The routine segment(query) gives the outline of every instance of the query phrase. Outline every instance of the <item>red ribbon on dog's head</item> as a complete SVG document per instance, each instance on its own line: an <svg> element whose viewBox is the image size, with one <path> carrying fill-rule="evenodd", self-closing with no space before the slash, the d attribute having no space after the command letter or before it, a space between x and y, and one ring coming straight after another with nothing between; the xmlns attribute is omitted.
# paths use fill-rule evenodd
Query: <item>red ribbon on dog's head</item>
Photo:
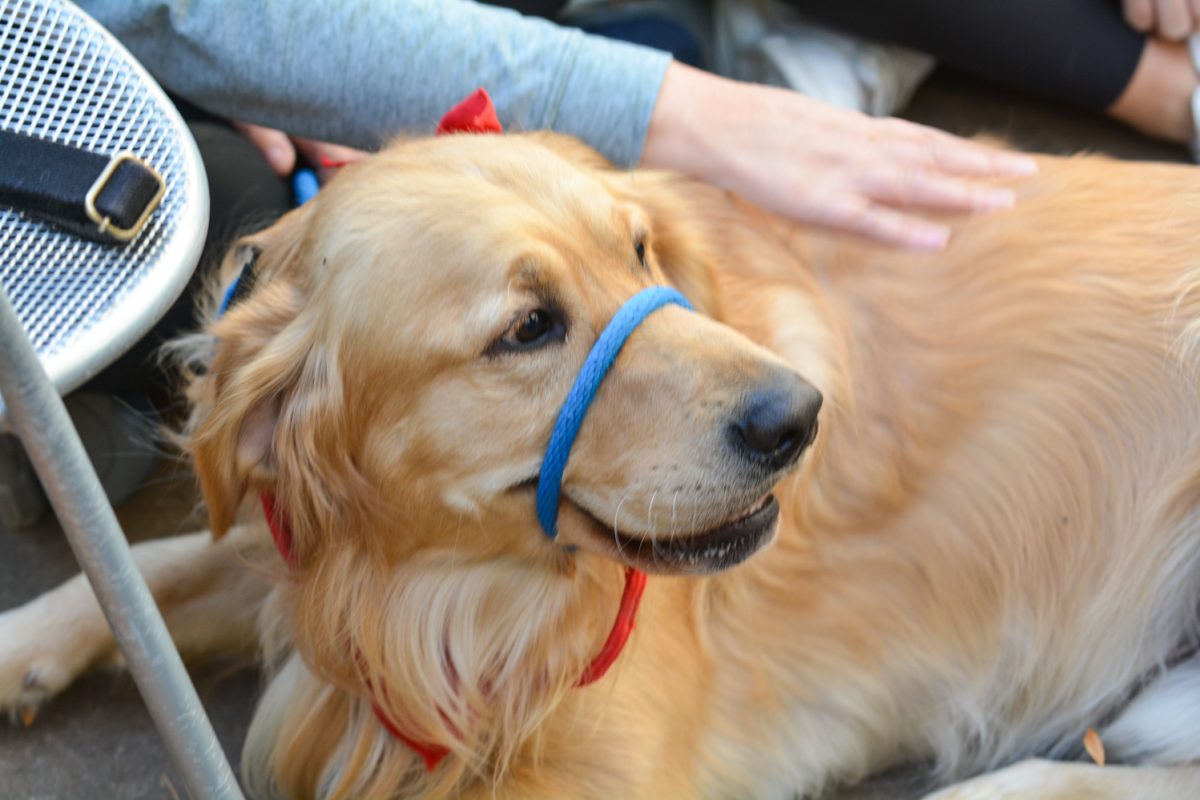
<svg viewBox="0 0 1200 800"><path fill-rule="evenodd" d="M461 101L443 116L436 130L437 136L457 133L502 133L503 131L490 96L482 87Z"/></svg>

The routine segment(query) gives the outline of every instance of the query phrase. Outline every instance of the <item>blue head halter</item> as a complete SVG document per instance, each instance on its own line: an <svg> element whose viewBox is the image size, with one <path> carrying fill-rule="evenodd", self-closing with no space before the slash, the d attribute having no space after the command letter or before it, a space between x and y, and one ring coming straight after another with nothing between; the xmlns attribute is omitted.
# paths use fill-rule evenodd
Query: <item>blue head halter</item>
<svg viewBox="0 0 1200 800"><path fill-rule="evenodd" d="M591 349L560 411L545 454L537 485L537 512L539 521L546 535L553 539L557 533L556 525L563 473L573 444L581 427L584 416L601 383L629 336L650 314L667 304L675 304L691 310L692 306L680 292L671 287L653 286L642 290L633 296L616 312Z"/></svg>

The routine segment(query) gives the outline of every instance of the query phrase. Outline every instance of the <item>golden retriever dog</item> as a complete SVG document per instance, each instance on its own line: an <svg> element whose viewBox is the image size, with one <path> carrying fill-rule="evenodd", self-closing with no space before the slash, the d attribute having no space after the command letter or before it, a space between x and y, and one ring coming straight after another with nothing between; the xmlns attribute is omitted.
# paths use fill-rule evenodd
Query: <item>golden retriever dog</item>
<svg viewBox="0 0 1200 800"><path fill-rule="evenodd" d="M1200 798L1200 180L1194 168L1044 157L1039 176L1020 183L1017 209L961 222L941 255L903 253L816 233L772 217L717 189L664 173L616 171L573 139L538 133L407 140L344 170L314 200L238 246L223 268L223 289L241 272L254 278L237 303L181 347L194 369L186 441L209 511L212 531L138 546L139 561L185 656L259 646L266 680L241 762L250 793L278 797L679 798L808 798L909 763L952 798ZM18 709L45 701L114 647L86 584L79 579L0 617L0 703ZM660 308L631 335L587 414L565 471L556 540L539 530L533 493L558 410L597 335L630 295L658 283L679 287L697 309ZM650 573L632 636L604 677L578 687L615 624L629 566ZM1102 767L1082 756L1086 729L1098 730L1110 763ZM289 541L274 546L258 498L268 497Z"/></svg>

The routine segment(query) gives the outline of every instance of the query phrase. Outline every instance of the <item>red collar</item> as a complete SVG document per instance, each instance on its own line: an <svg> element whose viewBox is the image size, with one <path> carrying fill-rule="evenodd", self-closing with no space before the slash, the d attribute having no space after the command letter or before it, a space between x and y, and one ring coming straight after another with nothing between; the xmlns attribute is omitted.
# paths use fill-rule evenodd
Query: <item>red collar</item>
<svg viewBox="0 0 1200 800"><path fill-rule="evenodd" d="M602 678L619 656L634 627L635 617L647 580L647 574L628 566L625 572L625 584L616 619L603 645L576 682L576 688L582 688ZM259 497L276 548L289 567L296 567L296 560L292 545L293 541L292 529L286 515L279 507L273 493L263 491ZM432 771L451 752L446 746L417 741L399 730L378 705L373 703L373 709L378 720L389 733L409 747L421 757L428 771Z"/></svg>

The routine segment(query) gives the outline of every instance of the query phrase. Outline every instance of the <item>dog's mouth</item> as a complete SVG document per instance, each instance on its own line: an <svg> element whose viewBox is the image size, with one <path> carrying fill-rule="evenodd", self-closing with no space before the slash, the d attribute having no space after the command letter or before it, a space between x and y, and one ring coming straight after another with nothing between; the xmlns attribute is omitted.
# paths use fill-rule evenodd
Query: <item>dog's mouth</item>
<svg viewBox="0 0 1200 800"><path fill-rule="evenodd" d="M643 533L622 533L613 526L604 524L597 516L563 493L562 522L573 517L576 524L570 527L584 529L590 541L602 548L606 555L646 572L676 574L717 572L739 564L770 541L776 530L780 511L778 503L773 494L767 494L748 507L717 526L691 534L660 536ZM517 485L512 488L536 490L537 481L536 476Z"/></svg>
<svg viewBox="0 0 1200 800"><path fill-rule="evenodd" d="M647 572L676 574L717 572L741 563L768 542L776 530L779 517L779 506L774 495L768 494L749 508L723 523L707 530L691 534L666 537L647 535L626 534L603 524L592 514L568 498L568 505L588 519L588 533L601 542L617 559Z"/></svg>

